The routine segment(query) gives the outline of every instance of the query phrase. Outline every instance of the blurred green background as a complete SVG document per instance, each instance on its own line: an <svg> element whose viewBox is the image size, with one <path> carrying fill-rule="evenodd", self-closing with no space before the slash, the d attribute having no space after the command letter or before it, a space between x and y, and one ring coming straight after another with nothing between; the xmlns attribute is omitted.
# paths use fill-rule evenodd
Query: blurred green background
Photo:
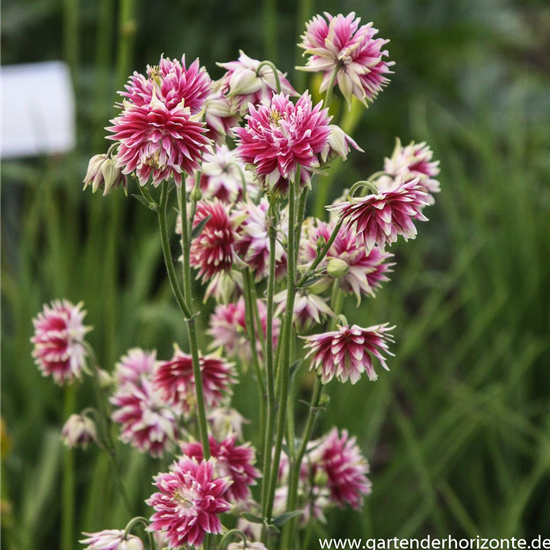
<svg viewBox="0 0 550 550"><path fill-rule="evenodd" d="M332 401L317 430L335 425L356 435L372 467L373 492L360 515L336 510L321 530L332 536L361 537L475 536L498 537L550 535L550 6L547 1L461 0L265 1L89 0L4 0L2 18L3 64L64 59L71 65L78 102L78 148L69 156L2 163L2 302L3 306L2 371L3 464L2 468L2 530L7 548L25 550L60 548L61 480L65 452L59 440L63 417L63 391L39 374L30 357L31 320L45 301L60 297L85 301L91 341L107 369L131 346L156 347L161 357L170 355L172 342L184 340L181 322L164 275L154 215L120 192L105 198L80 191L89 156L106 150L103 128L113 113L114 92L132 71L156 62L160 55L199 57L214 79L223 73L214 62L236 59L240 48L253 58L271 58L301 91L309 85L305 77L295 74L297 38L307 17L324 10L334 13L354 11L392 41L387 48L396 64L391 84L362 117L353 134L366 154L353 153L327 191L331 200L347 186L382 167L383 158L391 153L395 138L429 142L441 164L442 190L415 240L395 246L396 264L392 278L375 300L365 299L358 310L350 300L347 318L364 326L387 321L397 325L391 372L382 374L377 382L328 386ZM123 527L127 519L108 472L109 462L96 450L75 453L77 475L74 525L77 531ZM142 500L151 493L151 475L159 471L160 463L124 449L124 474L138 513L149 514ZM256 415L254 402L247 399L247 376L236 392L236 404L249 416ZM93 402L89 388L81 387L77 397L79 409ZM301 390L307 399L310 377L302 374ZM303 416L307 408L298 403L297 414Z"/></svg>

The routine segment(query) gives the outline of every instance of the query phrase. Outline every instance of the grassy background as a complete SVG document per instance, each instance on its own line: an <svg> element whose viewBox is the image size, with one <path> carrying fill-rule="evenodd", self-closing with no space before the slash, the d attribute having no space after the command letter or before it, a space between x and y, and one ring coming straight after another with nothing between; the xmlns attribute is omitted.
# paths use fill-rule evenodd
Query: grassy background
<svg viewBox="0 0 550 550"><path fill-rule="evenodd" d="M390 38L389 52L396 65L391 85L365 114L353 135L367 153L353 156L327 191L331 199L347 185L380 168L383 157L391 152L394 138L428 140L442 164L442 190L416 241L395 247L397 262L391 283L357 309L349 302L348 318L364 325L388 320L397 325L396 359L375 384L330 385L331 405L321 421L325 429L335 424L355 434L372 464L373 493L361 514L334 511L325 531L333 536L411 537L416 536L550 536L550 219L550 8L545 1L457 0L325 1L264 0L264 5L250 2L111 0L92 1L4 0L2 23L2 47L4 64L64 58L71 64L78 98L79 147L71 156L3 162L2 273L3 330L2 415L8 433L3 441L2 528L7 548L26 550L59 548L61 473L65 454L58 437L63 418L63 392L39 374L30 357L31 319L45 301L58 297L86 301L88 323L96 327L89 337L106 369L132 345L157 348L161 356L169 355L172 341L185 338L163 271L154 215L120 193L105 199L80 192L88 157L105 149L102 130L111 114L115 88L131 71L155 62L160 55L198 57L216 79L222 72L213 63L236 58L239 47L255 58L270 56L304 90L308 82L292 72L296 61L295 43L306 14L355 10L366 21L374 21L382 36ZM75 525L78 531L120 527L127 519L112 485L106 460L95 451L76 453L77 471ZM141 500L150 494L150 477L160 465L140 455L124 452L124 469L137 513L147 513ZM251 416L255 405L245 400L248 381L244 379L235 400ZM87 388L79 388L77 398L80 409L93 401ZM311 380L304 373L300 388L306 398Z"/></svg>

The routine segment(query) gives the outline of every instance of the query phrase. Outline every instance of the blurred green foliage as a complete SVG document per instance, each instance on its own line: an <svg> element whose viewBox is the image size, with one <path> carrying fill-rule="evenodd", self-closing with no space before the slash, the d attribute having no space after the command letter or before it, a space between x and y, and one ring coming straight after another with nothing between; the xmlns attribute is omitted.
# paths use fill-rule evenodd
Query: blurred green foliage
<svg viewBox="0 0 550 550"><path fill-rule="evenodd" d="M2 416L7 429L3 441L2 528L7 548L22 550L59 548L61 475L64 453L58 437L63 418L62 390L40 376L30 357L31 320L44 302L57 297L86 301L87 322L96 327L89 337L106 369L131 346L156 347L161 357L169 355L172 342L184 339L181 321L165 280L154 215L120 193L105 198L80 192L88 158L106 148L103 136L117 88L129 73L157 60L159 55L199 57L215 79L222 74L214 62L235 59L239 48L259 59L275 48L277 65L304 88L308 84L292 70L297 61L295 46L306 13L355 11L366 21L373 20L396 63L393 81L363 117L353 136L367 153L352 155L328 190L330 200L351 183L381 168L383 157L391 153L395 137L428 141L441 161L442 191L415 241L395 246L396 265L392 279L374 300L365 300L359 309L348 302L347 318L363 325L388 321L397 325L395 358L377 382L329 386L331 402L317 429L338 425L356 435L372 465L373 492L361 514L335 511L320 532L345 537L482 536L496 537L550 535L550 285L550 6L545 1L463 0L371 0L276 2L274 19L272 1L254 2L107 0L100 1L4 0L2 16L2 47L4 64L64 58L72 64L78 101L79 147L71 156L3 162L2 275L3 328L2 349ZM122 526L127 518L108 474L109 464L97 451L76 452L76 529L91 531ZM161 465L125 449L124 473L137 513L148 514L143 499L150 494L150 481ZM255 402L245 398L250 381L244 376L235 401L248 416L255 416ZM80 408L92 403L91 391L82 386L77 397ZM312 379L302 372L299 391L307 398ZM300 421L306 407L296 405Z"/></svg>

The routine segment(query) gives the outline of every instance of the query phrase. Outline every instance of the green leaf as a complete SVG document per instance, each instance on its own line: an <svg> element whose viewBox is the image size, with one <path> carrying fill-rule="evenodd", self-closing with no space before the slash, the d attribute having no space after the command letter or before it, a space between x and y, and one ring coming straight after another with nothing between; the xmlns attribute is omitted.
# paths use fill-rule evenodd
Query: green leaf
<svg viewBox="0 0 550 550"><path fill-rule="evenodd" d="M295 517L303 514L305 512L302 510L294 510L294 511L282 514L278 516L273 519L273 525L277 527L281 527L283 525L291 519Z"/></svg>
<svg viewBox="0 0 550 550"><path fill-rule="evenodd" d="M265 524L264 519L249 512L242 512L241 515L242 517L251 523L262 524L263 526L264 522Z"/></svg>
<svg viewBox="0 0 550 550"><path fill-rule="evenodd" d="M208 222L212 216L210 214L206 217L197 224L193 229L191 234L191 238L192 240L198 237L202 232L203 231L205 226Z"/></svg>
<svg viewBox="0 0 550 550"><path fill-rule="evenodd" d="M133 197L148 208L152 210L151 205L142 195L138 194L132 194Z"/></svg>

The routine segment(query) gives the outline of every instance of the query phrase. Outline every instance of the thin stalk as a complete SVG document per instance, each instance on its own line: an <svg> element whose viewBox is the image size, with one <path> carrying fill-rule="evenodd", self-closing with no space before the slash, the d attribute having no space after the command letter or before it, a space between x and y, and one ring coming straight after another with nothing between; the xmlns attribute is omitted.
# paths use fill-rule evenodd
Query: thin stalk
<svg viewBox="0 0 550 550"><path fill-rule="evenodd" d="M273 329L274 307L275 276L276 264L276 245L277 229L274 223L274 218L272 214L272 209L275 208L275 198L271 197L267 223L269 243L269 269L267 287L267 305L266 350L265 354L266 360L267 394L267 424L265 432L265 438L263 454L262 499L261 498L262 508L265 514L265 508L267 501L266 497L270 475L271 453L275 420L275 385Z"/></svg>
<svg viewBox="0 0 550 550"><path fill-rule="evenodd" d="M341 227L343 223L342 218L337 224L333 230L327 242L321 251L310 265L306 271L300 279L297 286L299 287L303 285L307 280L311 272L313 272L324 258L325 258L336 238Z"/></svg>
<svg viewBox="0 0 550 550"><path fill-rule="evenodd" d="M276 0L262 0L263 24L263 29L265 53L266 57L276 62L277 58L277 4Z"/></svg>
<svg viewBox="0 0 550 550"><path fill-rule="evenodd" d="M120 7L118 27L119 36L118 43L117 69L116 80L118 89L122 88L131 71L133 49L135 36L137 29L137 23L134 18L135 0L121 0Z"/></svg>
<svg viewBox="0 0 550 550"><path fill-rule="evenodd" d="M307 447L312 435L319 408L320 401L324 387L319 377L316 377L307 420L298 454L292 465L290 476L287 506L287 511L294 511L297 506L301 465L307 450ZM285 526L283 531L281 548L291 548L291 543L292 537L296 524L296 518L292 518Z"/></svg>
<svg viewBox="0 0 550 550"><path fill-rule="evenodd" d="M256 289L256 285L252 273L250 273L250 289L252 301L253 306L254 322L259 339L263 356L265 358L267 350L266 349L266 343L260 315L259 310L257 294Z"/></svg>
<svg viewBox="0 0 550 550"><path fill-rule="evenodd" d="M74 455L69 449L65 450L63 475L62 510L61 543L62 550L73 550L75 541L74 531L76 502L75 493L76 480ZM73 385L66 388L64 399L64 418L68 418L74 412L76 404L76 387Z"/></svg>
<svg viewBox="0 0 550 550"><path fill-rule="evenodd" d="M211 455L208 434L208 428L203 390L202 376L200 366L200 362L197 329L192 296L192 278L190 262L190 241L187 206L187 194L182 187L177 187L179 209L182 217L182 234L183 256L184 275L183 279L184 285L184 293L188 300L188 306L189 314L186 318L194 373L197 413L199 428L199 433L203 449L203 454L205 459L209 459ZM166 184L163 184L163 193L166 189ZM164 209L166 213L166 200L165 198Z"/></svg>
<svg viewBox="0 0 550 550"><path fill-rule="evenodd" d="M69 66L73 82L76 83L79 60L79 2L76 0L64 0L63 5L64 56Z"/></svg>
<svg viewBox="0 0 550 550"><path fill-rule="evenodd" d="M291 342L295 296L296 292L296 273L295 236L294 225L296 221L296 189L300 180L300 166L298 166L294 180L290 182L289 195L289 225L287 251L287 295L283 343L283 348L281 352L281 388L278 413L275 446L275 450L271 472L269 490L267 497L266 512L265 516L270 522L272 514L280 460L286 424L288 391L289 387L289 376L291 360Z"/></svg>
<svg viewBox="0 0 550 550"><path fill-rule="evenodd" d="M256 75L259 76L261 69L265 66L269 67L272 71L275 81L277 95L281 93L281 87L279 73L277 68L273 62L269 61L262 61L258 66L256 70Z"/></svg>
<svg viewBox="0 0 550 550"><path fill-rule="evenodd" d="M314 12L314 0L299 0L298 13L297 22L298 20L299 28L297 34L297 43L301 42L301 36L305 23L310 19ZM295 79L298 91L303 92L306 87L306 81L307 75L305 71L295 71ZM302 62L302 52L301 48L297 48L296 55L296 65L300 65Z"/></svg>
<svg viewBox="0 0 550 550"><path fill-rule="evenodd" d="M251 281L251 277L250 270L246 269L243 274L245 306L245 322L252 354L252 360L258 385L258 389L260 404L260 448L264 440L265 426L265 382L260 364L256 342L256 329L254 321L254 307L252 302Z"/></svg>
<svg viewBox="0 0 550 550"><path fill-rule="evenodd" d="M335 83L340 67L338 64L333 71L331 75L326 93L323 107L329 109L331 105L333 96L333 91Z"/></svg>

